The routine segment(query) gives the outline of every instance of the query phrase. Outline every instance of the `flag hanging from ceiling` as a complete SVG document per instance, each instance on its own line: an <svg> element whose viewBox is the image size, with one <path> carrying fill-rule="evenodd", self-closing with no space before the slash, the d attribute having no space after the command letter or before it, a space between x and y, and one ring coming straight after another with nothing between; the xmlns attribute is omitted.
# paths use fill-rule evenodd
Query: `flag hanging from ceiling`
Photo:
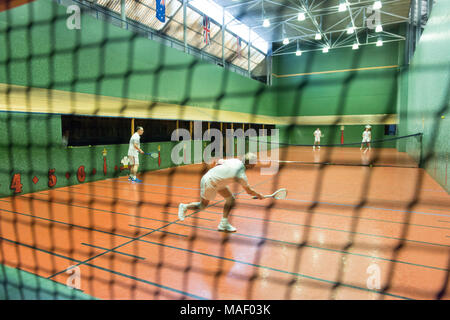
<svg viewBox="0 0 450 320"><path fill-rule="evenodd" d="M240 57L241 57L241 51L242 45L241 38L239 37L237 37L237 56Z"/></svg>
<svg viewBox="0 0 450 320"><path fill-rule="evenodd" d="M164 23L165 21L165 0L156 0L156 17L159 21Z"/></svg>
<svg viewBox="0 0 450 320"><path fill-rule="evenodd" d="M204 15L203 16L203 41L207 46L210 42L210 21L208 16Z"/></svg>

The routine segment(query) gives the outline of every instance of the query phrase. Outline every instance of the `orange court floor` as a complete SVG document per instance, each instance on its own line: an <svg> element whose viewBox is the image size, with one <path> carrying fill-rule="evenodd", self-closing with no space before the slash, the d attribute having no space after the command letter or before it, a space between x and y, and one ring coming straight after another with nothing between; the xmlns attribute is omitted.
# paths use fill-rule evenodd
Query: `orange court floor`
<svg viewBox="0 0 450 320"><path fill-rule="evenodd" d="M258 191L268 195L282 186L288 190L287 200L254 200L239 187L233 186L237 201L229 220L238 230L234 233L217 232L224 202L219 195L204 211L189 211L183 223L177 218L178 204L199 201L199 182L204 169L202 163L149 172L141 174L142 183L129 183L127 176L0 199L0 262L66 284L72 273L68 269L77 267L81 277L80 290L99 299L438 299L449 299L450 215L450 196L423 169L391 166L363 166L295 164L282 162L276 175L262 175L259 167L247 171L249 182ZM293 148L279 152L286 160L319 162L333 155L325 148L314 152L309 148ZM380 150L379 157L386 164L409 164L408 157L392 149ZM359 147L336 151L348 162L363 161Z"/></svg>

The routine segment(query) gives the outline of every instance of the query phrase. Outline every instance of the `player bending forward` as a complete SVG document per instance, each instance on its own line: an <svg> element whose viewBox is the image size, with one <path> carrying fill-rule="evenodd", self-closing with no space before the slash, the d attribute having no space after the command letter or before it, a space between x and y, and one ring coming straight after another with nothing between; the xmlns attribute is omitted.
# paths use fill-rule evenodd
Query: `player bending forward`
<svg viewBox="0 0 450 320"><path fill-rule="evenodd" d="M235 181L239 183L250 196L255 196L259 199L264 199L264 196L252 189L248 182L245 170L250 169L254 167L257 159L256 155L252 153L247 153L244 158L244 162L238 159L220 159L215 166L208 171L202 178L200 184L201 189L200 202L194 202L187 204L180 203L178 213L180 221L184 220L187 209L202 210L208 206L209 202L214 200L217 192L226 199L223 211L223 216L218 227L219 231L233 232L237 230L229 223L228 218L229 214L235 203L235 199L228 185Z"/></svg>

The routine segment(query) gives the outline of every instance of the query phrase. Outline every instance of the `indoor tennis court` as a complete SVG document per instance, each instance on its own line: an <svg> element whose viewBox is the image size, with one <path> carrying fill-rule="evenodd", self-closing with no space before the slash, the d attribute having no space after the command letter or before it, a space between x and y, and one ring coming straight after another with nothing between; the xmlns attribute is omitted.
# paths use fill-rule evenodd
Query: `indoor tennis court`
<svg viewBox="0 0 450 320"><path fill-rule="evenodd" d="M449 18L450 4L446 0L322 1L239 1L217 0L165 1L11 0L0 6L0 66L0 300L71 299L135 300L446 300L450 299L450 204L448 171L449 137L448 113L450 100ZM218 170L234 173L221 182Z"/></svg>

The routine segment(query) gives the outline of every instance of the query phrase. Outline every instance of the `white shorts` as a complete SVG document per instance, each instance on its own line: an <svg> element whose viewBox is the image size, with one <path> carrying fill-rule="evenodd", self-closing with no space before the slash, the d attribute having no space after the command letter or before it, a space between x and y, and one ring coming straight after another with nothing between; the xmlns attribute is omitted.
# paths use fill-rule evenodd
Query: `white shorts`
<svg viewBox="0 0 450 320"><path fill-rule="evenodd" d="M362 143L370 143L370 139L364 138L362 141Z"/></svg>
<svg viewBox="0 0 450 320"><path fill-rule="evenodd" d="M212 186L209 181L209 178L204 176L203 176L200 183L201 190L200 193L201 198L206 200L213 201L215 198L217 192L216 187Z"/></svg>
<svg viewBox="0 0 450 320"><path fill-rule="evenodd" d="M137 156L128 155L129 163L130 166L135 165L139 165L139 156L135 155Z"/></svg>
<svg viewBox="0 0 450 320"><path fill-rule="evenodd" d="M319 142L320 144L320 138L315 138L315 142Z"/></svg>

